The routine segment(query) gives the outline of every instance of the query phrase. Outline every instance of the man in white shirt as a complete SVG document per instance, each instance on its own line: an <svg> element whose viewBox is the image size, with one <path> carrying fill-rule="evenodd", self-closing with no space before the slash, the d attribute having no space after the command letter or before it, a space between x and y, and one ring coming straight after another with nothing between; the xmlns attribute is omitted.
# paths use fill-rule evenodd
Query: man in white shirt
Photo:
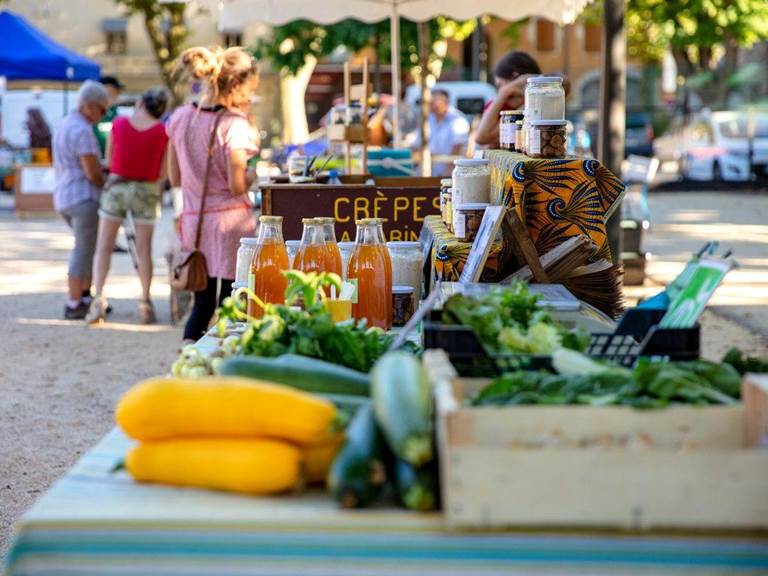
<svg viewBox="0 0 768 576"><path fill-rule="evenodd" d="M449 95L446 91L438 89L431 92L430 112L428 120L430 133L429 140L429 148L432 156L441 155L459 155L464 153L469 139L470 126L464 114L450 105ZM432 176L450 175L452 165L447 163L432 164ZM421 147L420 136L417 136L414 146Z"/></svg>

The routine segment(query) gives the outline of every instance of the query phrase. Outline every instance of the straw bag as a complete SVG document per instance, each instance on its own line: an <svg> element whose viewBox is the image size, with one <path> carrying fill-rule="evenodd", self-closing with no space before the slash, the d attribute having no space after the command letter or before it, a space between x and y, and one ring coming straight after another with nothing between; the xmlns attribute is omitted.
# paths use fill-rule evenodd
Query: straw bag
<svg viewBox="0 0 768 576"><path fill-rule="evenodd" d="M210 135L206 165L204 173L202 194L195 239L194 250L188 251L181 251L174 256L171 267L170 276L170 284L172 289L182 291L201 291L206 289L208 284L208 273L205 255L199 249L204 213L205 202L208 190L208 182L216 136L216 131L222 116L223 110L217 112L213 127Z"/></svg>

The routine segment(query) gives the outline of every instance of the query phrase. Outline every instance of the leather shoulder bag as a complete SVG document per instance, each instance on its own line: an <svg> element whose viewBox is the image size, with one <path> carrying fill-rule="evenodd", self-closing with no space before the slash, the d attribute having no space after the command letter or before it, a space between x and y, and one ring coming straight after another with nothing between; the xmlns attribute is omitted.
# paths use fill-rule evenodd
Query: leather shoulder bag
<svg viewBox="0 0 768 576"><path fill-rule="evenodd" d="M208 273L205 255L199 250L204 214L205 203L208 190L208 183L215 145L217 129L224 110L217 111L209 140L207 157L203 180L203 187L194 245L194 249L190 251L181 251L173 258L170 277L170 285L174 290L183 291L201 291L206 289L208 284Z"/></svg>

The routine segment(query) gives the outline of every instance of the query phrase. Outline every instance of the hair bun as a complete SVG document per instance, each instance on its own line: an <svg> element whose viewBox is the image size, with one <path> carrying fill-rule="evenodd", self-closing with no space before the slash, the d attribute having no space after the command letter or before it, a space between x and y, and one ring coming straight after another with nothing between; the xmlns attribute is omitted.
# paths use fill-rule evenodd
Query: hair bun
<svg viewBox="0 0 768 576"><path fill-rule="evenodd" d="M184 51L181 56L181 61L190 74L197 79L209 78L217 75L220 68L219 57L206 47L194 47Z"/></svg>

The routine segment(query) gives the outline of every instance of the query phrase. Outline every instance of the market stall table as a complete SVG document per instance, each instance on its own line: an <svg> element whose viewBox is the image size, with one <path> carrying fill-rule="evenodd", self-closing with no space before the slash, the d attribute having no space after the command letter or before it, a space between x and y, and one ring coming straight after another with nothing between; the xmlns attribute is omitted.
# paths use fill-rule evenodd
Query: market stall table
<svg viewBox="0 0 768 576"><path fill-rule="evenodd" d="M44 495L17 525L18 535L7 559L6 576L109 574L153 575L164 574L224 575L229 574L301 574L319 576L406 574L502 574L562 573L565 565L582 574L715 574L727 569L743 574L765 574L768 569L768 541L756 537L610 536L603 534L450 533L444 530L440 514L421 514L386 508L342 512L329 497L319 492L275 498L253 498L198 490L136 484L123 472L110 472L132 443L119 430L113 430Z"/></svg>

